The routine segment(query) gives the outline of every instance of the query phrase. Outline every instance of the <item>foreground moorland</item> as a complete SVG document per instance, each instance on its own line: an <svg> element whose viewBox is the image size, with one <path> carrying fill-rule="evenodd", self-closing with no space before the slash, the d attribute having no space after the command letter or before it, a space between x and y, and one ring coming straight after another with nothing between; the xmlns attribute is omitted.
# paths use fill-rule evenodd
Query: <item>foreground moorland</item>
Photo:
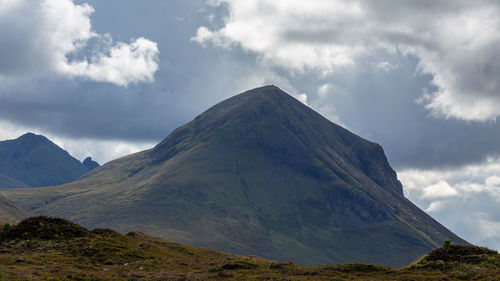
<svg viewBox="0 0 500 281"><path fill-rule="evenodd" d="M1 279L6 280L225 280L380 280L500 280L500 255L495 251L473 246L449 245L435 250L409 266L400 269L364 264L352 264L313 266L305 266L263 259L258 257L233 255L210 249L189 246L151 237L138 232L131 232L125 235L108 229L95 229L90 231L81 226L62 219L43 217L30 217L13 226L4 226L0 236L0 253Z"/></svg>

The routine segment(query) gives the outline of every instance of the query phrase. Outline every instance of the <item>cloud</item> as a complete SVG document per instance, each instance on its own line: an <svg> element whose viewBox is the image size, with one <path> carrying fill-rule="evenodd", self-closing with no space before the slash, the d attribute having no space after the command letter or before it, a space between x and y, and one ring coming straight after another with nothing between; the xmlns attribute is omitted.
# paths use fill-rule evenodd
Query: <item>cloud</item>
<svg viewBox="0 0 500 281"><path fill-rule="evenodd" d="M317 92L320 97L325 97L329 95L334 89L335 91L335 86L330 83L326 83L319 86Z"/></svg>
<svg viewBox="0 0 500 281"><path fill-rule="evenodd" d="M70 75L84 77L95 81L108 82L114 83L121 86L126 86L130 83L136 83L141 81L150 82L154 81L154 74L158 68L157 60L158 48L156 43L141 37L137 39L129 44L119 43L115 46L111 47L108 54L99 53L94 57L90 63L86 60L77 62L73 62L63 65L62 72L66 73Z"/></svg>
<svg viewBox="0 0 500 281"><path fill-rule="evenodd" d="M421 170L413 169L398 171L398 177L403 184L405 196L453 231L472 243L489 247L500 250L500 235L498 231L500 224L500 216L498 212L500 201L500 158L489 158L485 163L464 166L460 168L448 169Z"/></svg>
<svg viewBox="0 0 500 281"><path fill-rule="evenodd" d="M423 193L422 198L427 199L431 199L444 198L453 196L457 195L457 191L452 187L445 181L444 180L440 180L439 182L432 185L428 186L423 189Z"/></svg>
<svg viewBox="0 0 500 281"><path fill-rule="evenodd" d="M90 17L95 10L88 4L76 5L70 0L46 0L42 1L24 0L15 1L9 0L0 0L0 37L2 41L0 48L0 77L14 79L30 76L41 76L53 73L59 75L112 83L122 86L126 86L131 83L150 82L154 80L154 74L158 69L158 47L156 43L142 37L127 43L119 42L113 46L110 35L99 35L92 28ZM89 52L90 42L94 42L94 48Z"/></svg>
<svg viewBox="0 0 500 281"><path fill-rule="evenodd" d="M492 187L496 187L500 186L500 177L496 175L494 175L487 178L486 177L485 183L487 186Z"/></svg>
<svg viewBox="0 0 500 281"><path fill-rule="evenodd" d="M271 1L211 1L212 5L228 4L229 10L229 17L224 27L218 30L213 31L206 27L200 27L192 40L202 44L212 43L217 46L228 48L239 45L245 50L256 53L263 62L283 66L289 69L301 72L313 69L319 69L328 72L338 67L354 64L353 58L356 54L364 51L364 49L344 44L325 44L321 41L323 37L323 32L329 33L340 32L340 30L325 30L321 20L326 24L339 23L351 17L361 18L363 15L358 4L339 1L319 1L308 3L297 1L290 2L285 0Z"/></svg>
<svg viewBox="0 0 500 281"><path fill-rule="evenodd" d="M81 161L90 156L101 165L111 160L137 152L152 148L157 143L149 142L138 142L115 140L84 139L61 138L56 136L48 135L47 137L52 141L68 152L74 157Z"/></svg>
<svg viewBox="0 0 500 281"><path fill-rule="evenodd" d="M398 66L399 65L394 65L386 61L385 61L375 64L375 68L383 71L388 72L397 68Z"/></svg>
<svg viewBox="0 0 500 281"><path fill-rule="evenodd" d="M298 0L250 0L246 1L228 0L209 1L213 6L227 6L228 15L222 28L201 26L192 40L206 46L210 44L227 49L237 46L248 52L256 54L261 62L286 69L294 73L317 70L324 74L356 65L363 56L381 49L387 52L416 56L419 60L418 70L422 73L433 75L432 83L438 88L428 95L424 105L436 117L478 121L493 120L500 114L500 83L498 77L500 70L500 56L497 50L500 43L500 3L496 1L458 1L451 3L447 1L386 1L380 4L370 1L330 0L313 0L306 3ZM381 63L381 69L388 69L388 64Z"/></svg>

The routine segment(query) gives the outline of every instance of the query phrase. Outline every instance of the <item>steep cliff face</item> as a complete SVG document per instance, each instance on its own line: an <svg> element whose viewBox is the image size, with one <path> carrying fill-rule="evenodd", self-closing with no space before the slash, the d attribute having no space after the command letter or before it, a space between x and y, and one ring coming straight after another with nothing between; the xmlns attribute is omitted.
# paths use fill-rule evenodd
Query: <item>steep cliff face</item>
<svg viewBox="0 0 500 281"><path fill-rule="evenodd" d="M111 227L121 231L138 230L177 241L243 254L253 254L280 260L288 260L308 264L320 264L358 261L395 266L405 265L448 239L461 243L466 243L420 210L403 196L401 187L380 146L364 139L332 123L314 111L274 86L267 86L246 92L221 102L173 132L154 148L112 161L93 171L78 181L63 186L30 190L11 190L3 192L38 214L63 216L89 227Z"/></svg>

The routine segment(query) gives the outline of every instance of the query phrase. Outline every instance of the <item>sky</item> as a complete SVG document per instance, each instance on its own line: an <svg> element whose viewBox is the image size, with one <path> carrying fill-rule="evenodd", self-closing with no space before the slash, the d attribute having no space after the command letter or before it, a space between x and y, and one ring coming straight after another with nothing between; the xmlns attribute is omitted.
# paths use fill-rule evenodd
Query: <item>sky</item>
<svg viewBox="0 0 500 281"><path fill-rule="evenodd" d="M215 103L246 90L269 84L274 84L338 124L367 139L381 144L404 186L404 195L447 227L470 242L500 250L500 125L497 121L500 111L500 2L495 0L457 1L424 0L420 1L402 0L367 1L355 0L189 0L148 1L46 0L0 0L0 140L15 138L29 131L45 135L81 161L89 155L102 164L121 156L152 147L177 127L189 121Z"/></svg>

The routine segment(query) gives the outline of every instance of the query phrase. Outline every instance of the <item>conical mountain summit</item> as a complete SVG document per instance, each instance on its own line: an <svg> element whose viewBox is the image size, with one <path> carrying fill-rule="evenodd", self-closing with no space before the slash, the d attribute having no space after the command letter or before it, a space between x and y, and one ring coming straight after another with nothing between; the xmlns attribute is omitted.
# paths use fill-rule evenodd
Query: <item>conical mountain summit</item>
<svg viewBox="0 0 500 281"><path fill-rule="evenodd" d="M462 244L467 243L435 221L404 197L401 184L389 164L381 146L366 140L332 123L313 110L274 86L266 86L245 92L217 104L186 124L178 128L154 148L112 161L93 171L77 181L63 186L29 190L7 190L5 194L26 208L38 214L62 216L89 227L110 227L121 231L140 230L150 234L185 243L214 248L238 254L252 254L279 260L289 260L304 264L346 263L358 261L393 266L404 266L449 239Z"/></svg>

